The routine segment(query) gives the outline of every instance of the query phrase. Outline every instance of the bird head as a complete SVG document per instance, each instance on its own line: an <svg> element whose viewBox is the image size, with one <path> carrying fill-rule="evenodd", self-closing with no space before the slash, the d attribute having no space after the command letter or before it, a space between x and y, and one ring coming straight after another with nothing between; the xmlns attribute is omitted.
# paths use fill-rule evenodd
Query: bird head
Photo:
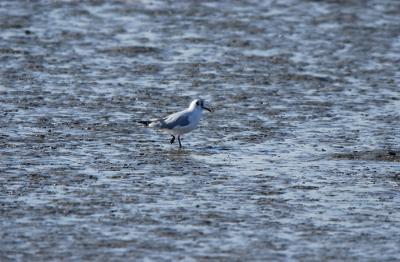
<svg viewBox="0 0 400 262"><path fill-rule="evenodd" d="M202 99L196 99L191 102L190 107L192 109L197 109L202 110L204 109L210 112L212 112L212 109L209 108L204 105L204 100Z"/></svg>

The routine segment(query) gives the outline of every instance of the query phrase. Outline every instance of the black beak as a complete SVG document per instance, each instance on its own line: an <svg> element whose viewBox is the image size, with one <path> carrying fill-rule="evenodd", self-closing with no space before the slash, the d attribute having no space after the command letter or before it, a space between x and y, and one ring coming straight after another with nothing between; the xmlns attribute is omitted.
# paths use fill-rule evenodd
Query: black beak
<svg viewBox="0 0 400 262"><path fill-rule="evenodd" d="M202 106L202 109L204 109L210 112L211 112L213 111L209 108Z"/></svg>

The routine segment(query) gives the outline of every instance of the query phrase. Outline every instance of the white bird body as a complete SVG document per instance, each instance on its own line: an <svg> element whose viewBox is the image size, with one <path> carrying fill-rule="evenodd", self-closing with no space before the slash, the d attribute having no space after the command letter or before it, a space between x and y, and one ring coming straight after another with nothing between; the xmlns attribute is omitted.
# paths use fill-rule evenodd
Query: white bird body
<svg viewBox="0 0 400 262"><path fill-rule="evenodd" d="M194 130L197 126L202 116L203 108L211 112L211 109L204 106L204 100L198 99L193 100L188 108L179 112L172 114L164 118L151 121L140 121L140 123L144 124L150 127L159 129L168 133L172 135L171 144L174 142L176 135L178 138L179 144L181 148L180 136Z"/></svg>

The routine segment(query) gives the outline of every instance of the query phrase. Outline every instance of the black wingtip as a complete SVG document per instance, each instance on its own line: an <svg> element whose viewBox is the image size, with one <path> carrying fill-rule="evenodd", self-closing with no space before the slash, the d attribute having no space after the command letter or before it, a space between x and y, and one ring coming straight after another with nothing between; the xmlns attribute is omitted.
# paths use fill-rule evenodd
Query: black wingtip
<svg viewBox="0 0 400 262"><path fill-rule="evenodd" d="M146 126L147 126L152 122L150 121L139 121L137 122Z"/></svg>

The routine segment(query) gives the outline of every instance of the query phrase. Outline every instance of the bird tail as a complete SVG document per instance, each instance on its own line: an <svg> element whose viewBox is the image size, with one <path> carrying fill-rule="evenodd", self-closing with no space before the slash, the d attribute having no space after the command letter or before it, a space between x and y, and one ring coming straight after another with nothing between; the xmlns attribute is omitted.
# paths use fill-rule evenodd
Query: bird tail
<svg viewBox="0 0 400 262"><path fill-rule="evenodd" d="M146 126L149 126L150 123L152 123L152 121L139 121L137 122Z"/></svg>

